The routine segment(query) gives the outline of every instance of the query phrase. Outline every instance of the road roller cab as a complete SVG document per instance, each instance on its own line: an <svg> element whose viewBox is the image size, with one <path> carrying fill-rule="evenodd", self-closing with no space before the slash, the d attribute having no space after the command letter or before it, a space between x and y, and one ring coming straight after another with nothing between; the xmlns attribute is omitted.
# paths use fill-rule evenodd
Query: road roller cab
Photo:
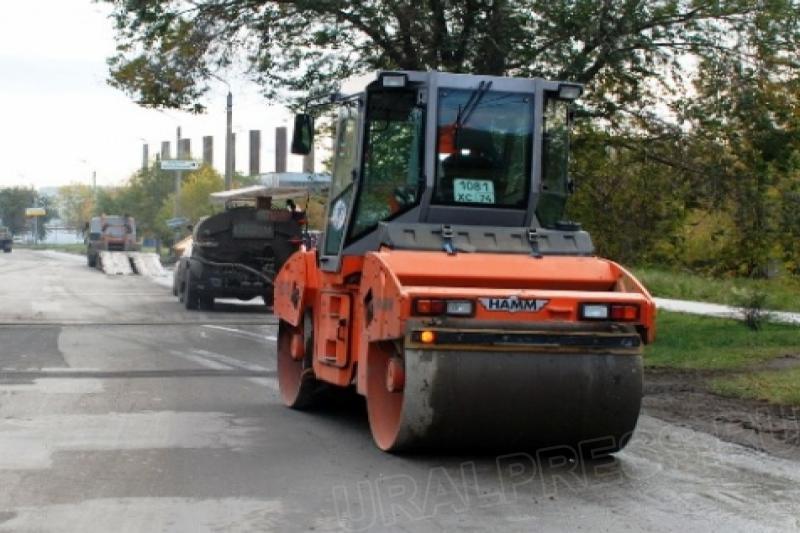
<svg viewBox="0 0 800 533"><path fill-rule="evenodd" d="M571 184L567 171L571 106L583 89L578 85L553 81L429 72L383 72L349 82L327 104L337 107L332 182L324 235L317 249L297 252L287 261L275 281L275 312L279 319L278 370L282 399L291 407L304 408L326 400L325 389L354 386L365 397L375 444L385 450L460 448L524 451L553 446L585 446L608 453L623 448L636 425L642 393L642 345L654 339L655 304L645 288L619 264L595 256L591 237L576 224L562 219ZM303 114L296 117L292 151L307 154L313 142L313 117Z"/></svg>

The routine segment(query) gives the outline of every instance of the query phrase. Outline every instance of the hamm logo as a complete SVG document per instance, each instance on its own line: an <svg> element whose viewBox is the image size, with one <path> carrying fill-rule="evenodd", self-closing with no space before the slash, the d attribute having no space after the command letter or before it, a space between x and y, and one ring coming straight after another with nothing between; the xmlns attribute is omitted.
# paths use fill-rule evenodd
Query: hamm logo
<svg viewBox="0 0 800 533"><path fill-rule="evenodd" d="M528 299L521 299L516 296L512 296L507 298L478 298L482 305L489 311L501 311L514 313L519 312L535 312L541 310L548 302L548 300Z"/></svg>

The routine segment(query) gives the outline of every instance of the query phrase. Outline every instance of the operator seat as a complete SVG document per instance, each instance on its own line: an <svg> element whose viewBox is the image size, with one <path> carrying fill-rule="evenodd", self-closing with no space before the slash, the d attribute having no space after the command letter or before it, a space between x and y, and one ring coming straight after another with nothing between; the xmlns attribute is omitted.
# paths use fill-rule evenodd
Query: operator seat
<svg viewBox="0 0 800 533"><path fill-rule="evenodd" d="M442 200L449 203L454 201L454 179L474 179L495 181L496 171L502 168L490 132L465 128L457 132L457 140L454 151L442 161L442 178L439 183L438 197Z"/></svg>

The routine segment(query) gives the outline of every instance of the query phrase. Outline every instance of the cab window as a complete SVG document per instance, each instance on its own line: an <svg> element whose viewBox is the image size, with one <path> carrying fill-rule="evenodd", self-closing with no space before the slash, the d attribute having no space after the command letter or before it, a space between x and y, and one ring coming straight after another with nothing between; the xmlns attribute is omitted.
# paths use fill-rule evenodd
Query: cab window
<svg viewBox="0 0 800 533"><path fill-rule="evenodd" d="M531 177L534 100L533 95L489 90L486 85L473 90L445 89L439 90L439 98L436 184L433 199L438 204L490 207L526 208Z"/></svg>
<svg viewBox="0 0 800 533"><path fill-rule="evenodd" d="M557 222L562 220L568 196L569 130L569 102L548 97L545 101L543 128L543 144L541 189L536 211L537 218L543 227L554 227Z"/></svg>
<svg viewBox="0 0 800 533"><path fill-rule="evenodd" d="M376 227L378 222L391 219L419 202L421 184L424 128L424 111L417 103L417 94L415 90L372 91L368 97L365 129L364 166L349 239L355 239Z"/></svg>
<svg viewBox="0 0 800 533"><path fill-rule="evenodd" d="M325 237L324 248L325 255L338 255L351 203L353 179L356 161L358 138L358 113L354 103L347 103L340 108L336 128L336 138L330 197L331 198Z"/></svg>

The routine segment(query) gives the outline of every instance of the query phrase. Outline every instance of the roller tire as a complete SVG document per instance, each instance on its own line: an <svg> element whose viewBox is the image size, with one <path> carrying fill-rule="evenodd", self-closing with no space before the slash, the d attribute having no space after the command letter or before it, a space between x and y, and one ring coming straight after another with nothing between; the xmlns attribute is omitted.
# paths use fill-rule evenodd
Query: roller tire
<svg viewBox="0 0 800 533"><path fill-rule="evenodd" d="M199 309L204 310L214 310L214 297L208 294L200 292L198 296Z"/></svg>
<svg viewBox="0 0 800 533"><path fill-rule="evenodd" d="M279 322L277 363L278 377L280 392L285 405L295 410L310 410L319 404L323 393L327 390L327 386L316 379L313 373L313 346L314 342L313 321L313 316L310 310L306 310L302 327L304 342L304 356L302 360L296 362L291 356L291 339L298 329L283 320Z"/></svg>
<svg viewBox="0 0 800 533"><path fill-rule="evenodd" d="M366 393L369 422L374 441L381 450L392 452L431 450L456 450L506 453L569 449L571 454L597 457L618 452L627 445L636 425L640 408L642 391L642 355L565 354L537 355L489 350L464 352L411 349L396 350L391 344L373 344L368 351ZM405 368L403 386L390 390L387 370L392 360Z"/></svg>
<svg viewBox="0 0 800 533"><path fill-rule="evenodd" d="M197 289L192 287L192 283L191 276L187 274L184 286L183 297L183 301L184 305L187 310L198 310L200 301L199 300L199 295Z"/></svg>

